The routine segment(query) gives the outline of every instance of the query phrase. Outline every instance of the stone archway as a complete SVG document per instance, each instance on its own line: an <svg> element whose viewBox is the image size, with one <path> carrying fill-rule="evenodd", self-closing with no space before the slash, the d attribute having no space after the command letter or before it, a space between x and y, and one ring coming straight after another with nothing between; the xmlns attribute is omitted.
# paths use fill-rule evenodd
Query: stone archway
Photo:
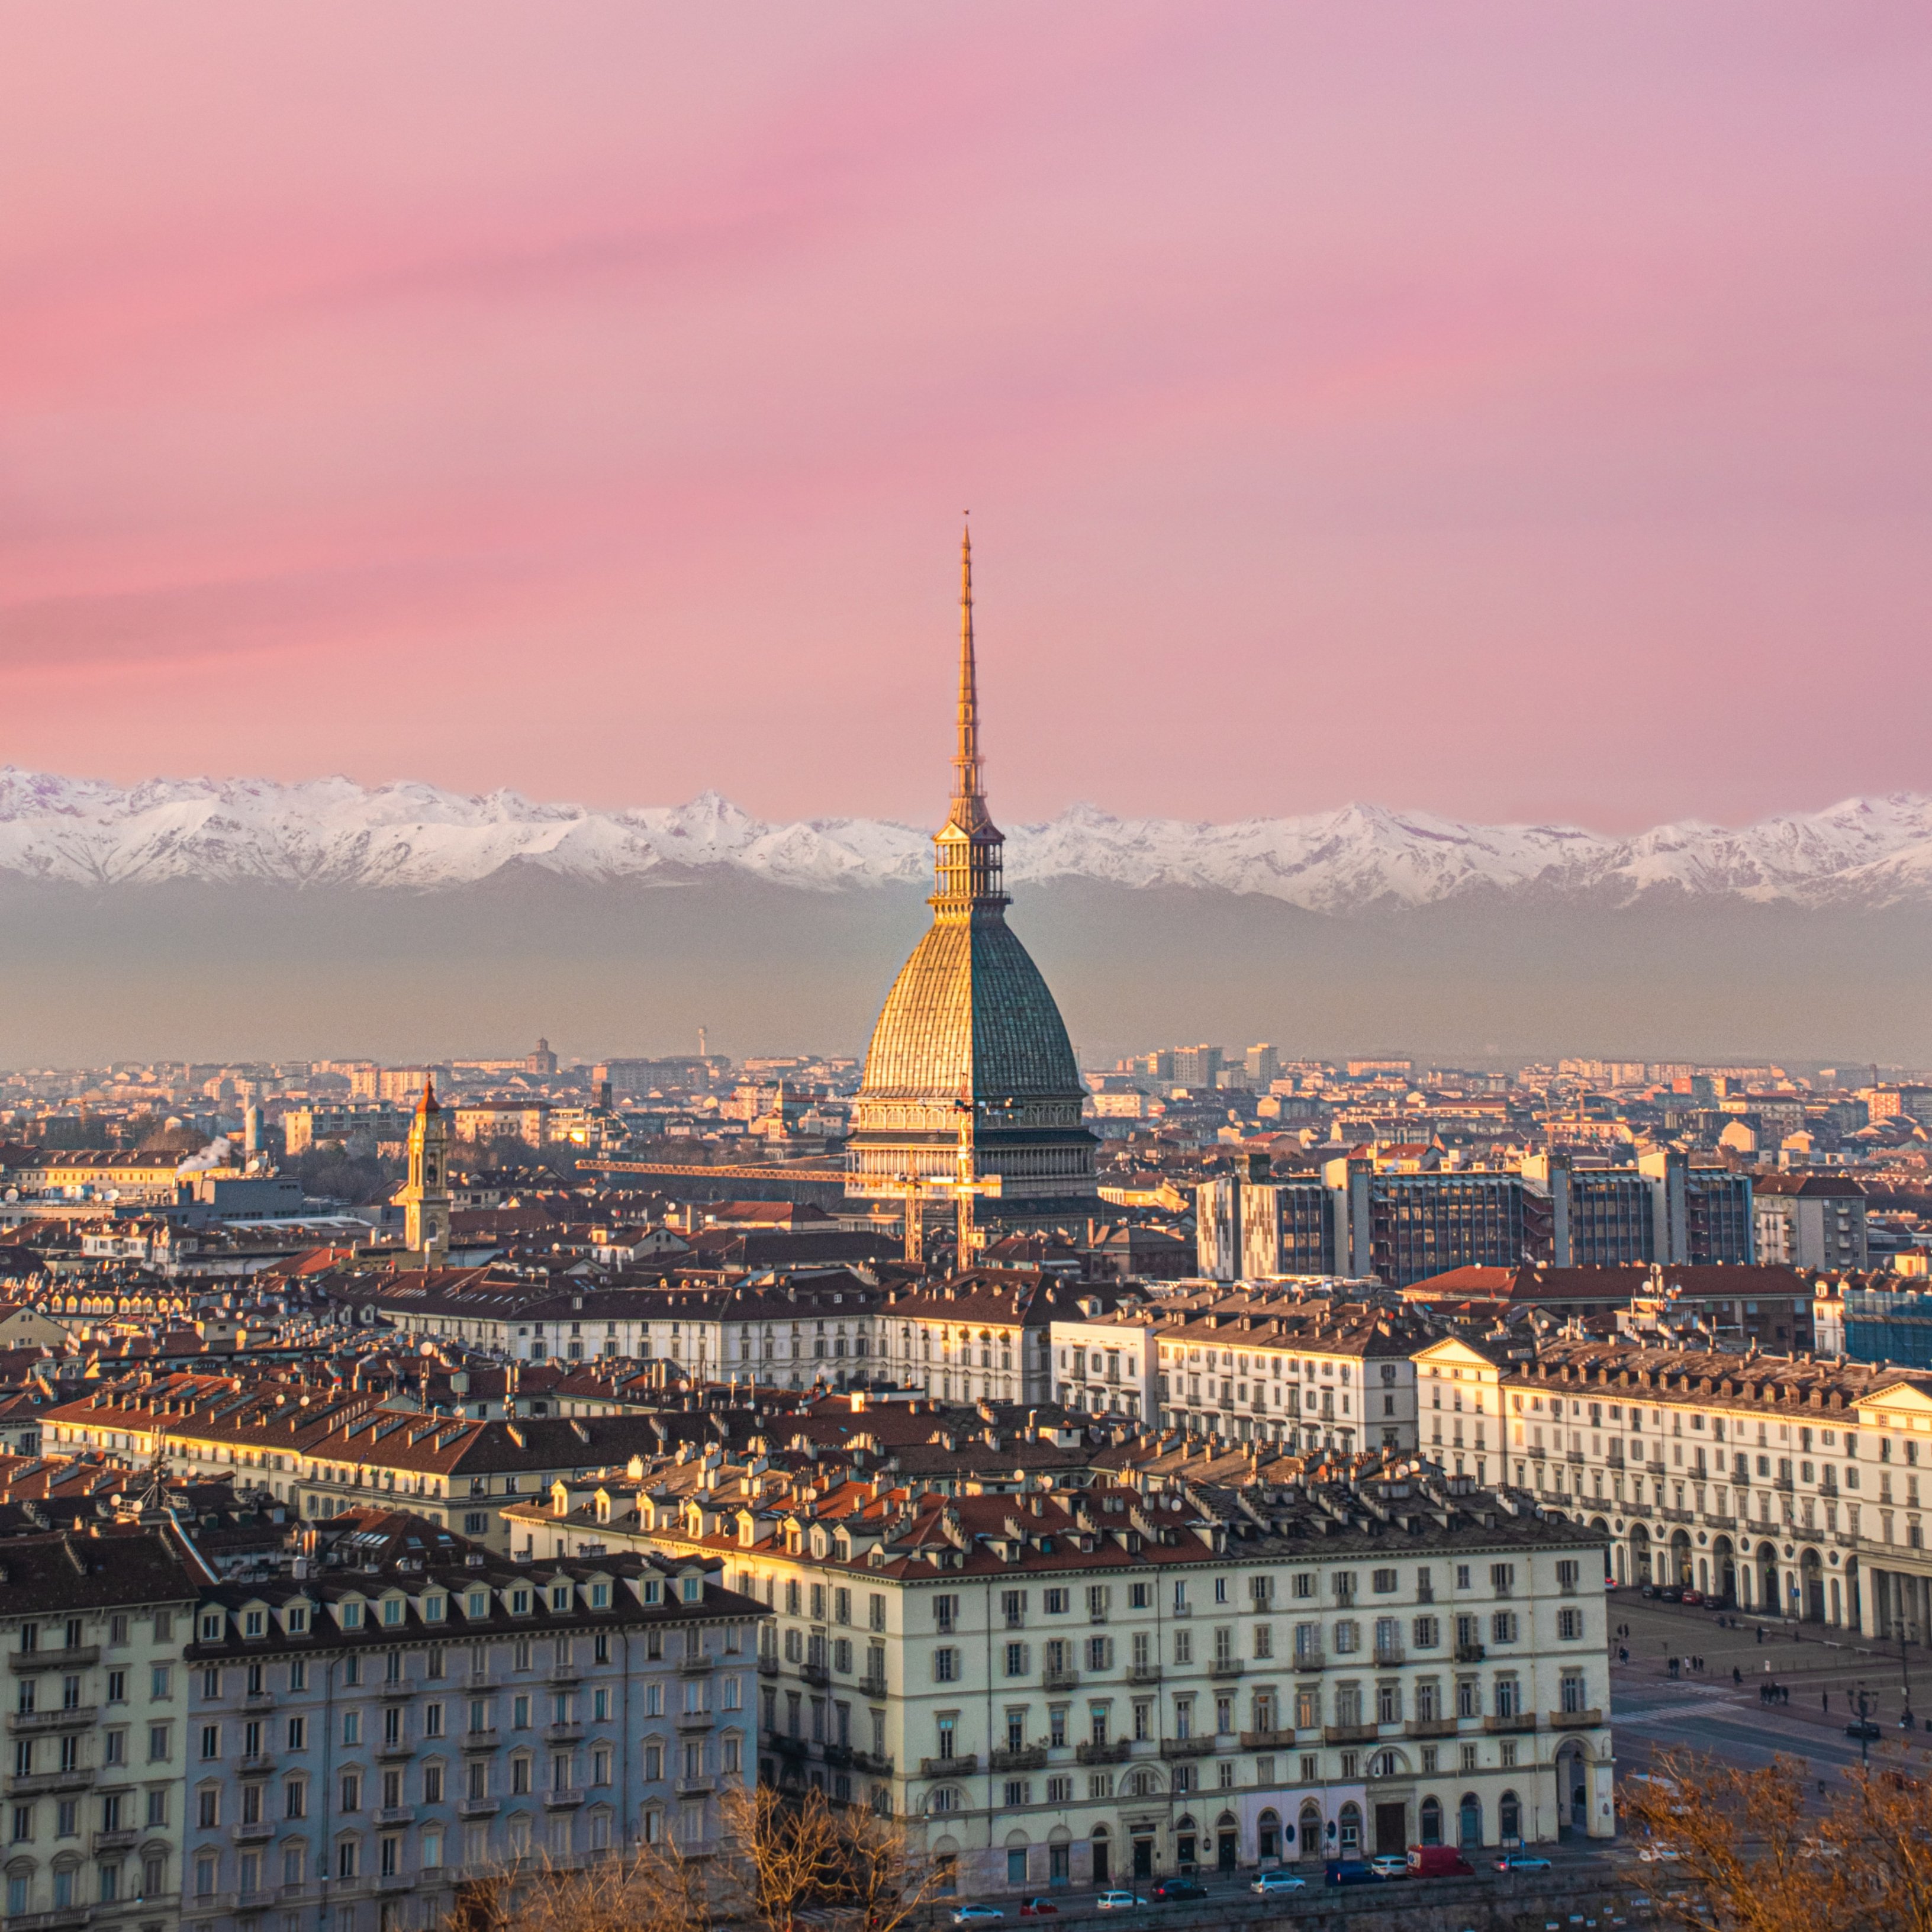
<svg viewBox="0 0 1932 1932"><path fill-rule="evenodd" d="M1761 1610L1766 1614L1779 1616L1784 1614L1775 1546L1768 1541L1759 1545L1756 1564L1760 1584L1759 1602Z"/></svg>
<svg viewBox="0 0 1932 1932"><path fill-rule="evenodd" d="M1648 1526L1640 1522L1632 1524L1630 1533L1631 1582L1640 1586L1652 1584L1655 1580L1652 1573L1652 1550Z"/></svg>
<svg viewBox="0 0 1932 1932"><path fill-rule="evenodd" d="M1589 1821L1590 1760L1583 1745L1573 1738L1558 1749L1556 1761L1556 1777L1559 1834L1587 1832Z"/></svg>
<svg viewBox="0 0 1932 1932"><path fill-rule="evenodd" d="M1668 1582L1670 1586L1681 1588L1691 1586L1694 1582L1692 1546L1688 1532L1681 1528L1675 1532L1670 1538Z"/></svg>
<svg viewBox="0 0 1932 1932"><path fill-rule="evenodd" d="M1822 1558L1816 1548L1807 1546L1802 1553L1798 1567L1800 1590L1798 1613L1804 1621L1821 1622L1826 1620L1826 1603Z"/></svg>
<svg viewBox="0 0 1932 1932"><path fill-rule="evenodd" d="M1736 1602L1737 1589L1737 1574L1733 1544L1727 1536L1720 1534L1712 1545L1712 1558L1713 1586L1719 1603L1728 1607Z"/></svg>

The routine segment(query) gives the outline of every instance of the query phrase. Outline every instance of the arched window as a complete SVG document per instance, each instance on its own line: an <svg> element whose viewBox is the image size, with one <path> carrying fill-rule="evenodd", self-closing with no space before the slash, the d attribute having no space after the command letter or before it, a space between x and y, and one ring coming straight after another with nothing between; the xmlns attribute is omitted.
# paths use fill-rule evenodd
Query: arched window
<svg viewBox="0 0 1932 1932"><path fill-rule="evenodd" d="M1301 1856L1311 1858L1321 1854L1323 1836L1323 1822L1319 1809L1312 1802L1304 1804L1300 1810L1299 1821L1299 1837Z"/></svg>
<svg viewBox="0 0 1932 1932"><path fill-rule="evenodd" d="M1499 1800L1498 1814L1500 1835L1504 1841L1520 1841L1521 1836L1520 1803L1516 1794L1512 1791L1506 1791Z"/></svg>
<svg viewBox="0 0 1932 1932"><path fill-rule="evenodd" d="M1264 1859L1279 1858L1280 1853L1280 1820L1272 1808L1263 1810L1257 1821L1258 1856Z"/></svg>
<svg viewBox="0 0 1932 1932"><path fill-rule="evenodd" d="M1425 1798L1421 1804L1420 1815L1420 1842L1426 1846L1439 1845L1442 1842L1442 1808L1438 1801L1432 1796Z"/></svg>
<svg viewBox="0 0 1932 1932"><path fill-rule="evenodd" d="M1397 1755L1394 1751L1384 1750L1375 1754L1370 1764L1370 1776L1375 1778L1385 1778L1397 1775L1400 1767Z"/></svg>
<svg viewBox="0 0 1932 1932"><path fill-rule="evenodd" d="M1480 1802L1475 1794L1471 1792L1463 1795L1459 1807L1458 1844L1464 1847L1480 1846L1482 1842L1482 1823Z"/></svg>
<svg viewBox="0 0 1932 1932"><path fill-rule="evenodd" d="M1346 1858L1358 1856L1360 1850L1362 1816L1360 1807L1352 1802L1343 1804L1339 1816L1340 1855Z"/></svg>

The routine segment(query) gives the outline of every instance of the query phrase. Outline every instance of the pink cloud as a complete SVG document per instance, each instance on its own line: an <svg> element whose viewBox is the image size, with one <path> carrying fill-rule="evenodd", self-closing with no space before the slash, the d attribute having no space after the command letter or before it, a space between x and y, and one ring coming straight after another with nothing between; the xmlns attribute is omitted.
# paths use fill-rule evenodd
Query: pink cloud
<svg viewBox="0 0 1932 1932"><path fill-rule="evenodd" d="M1233 4L690 10L588 4L560 19L492 5L263 11L194 2L160 16L111 16L85 4L9 25L0 72L0 688L14 761L104 772L341 770L614 801L664 800L713 784L765 811L932 812L942 787L951 541L960 508L976 513L995 796L1009 817L1046 813L1072 799L1202 816L1310 809L1358 795L1484 815L1729 816L1927 779L1914 720L1925 697L1928 25L1902 6L1635 8L1589 16L1525 4L1334 10Z"/></svg>

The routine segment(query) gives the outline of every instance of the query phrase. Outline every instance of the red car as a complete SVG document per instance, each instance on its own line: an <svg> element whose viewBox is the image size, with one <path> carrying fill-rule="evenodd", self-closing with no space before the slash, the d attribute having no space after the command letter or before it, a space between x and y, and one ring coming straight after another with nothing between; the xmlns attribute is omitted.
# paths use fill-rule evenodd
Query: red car
<svg viewBox="0 0 1932 1932"><path fill-rule="evenodd" d="M1694 1588L1687 1588L1682 1592L1681 1600L1686 1605L1698 1605L1704 1600L1700 1592Z"/></svg>
<svg viewBox="0 0 1932 1932"><path fill-rule="evenodd" d="M1058 1916L1060 1908L1051 1898L1041 1897L1024 1899L1018 1908L1018 1916L1023 1918Z"/></svg>

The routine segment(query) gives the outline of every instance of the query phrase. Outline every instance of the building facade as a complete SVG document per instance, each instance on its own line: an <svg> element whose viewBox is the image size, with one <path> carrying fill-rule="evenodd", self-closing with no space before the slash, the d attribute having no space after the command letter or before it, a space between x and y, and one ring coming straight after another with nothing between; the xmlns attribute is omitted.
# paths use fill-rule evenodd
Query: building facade
<svg viewBox="0 0 1932 1932"><path fill-rule="evenodd" d="M1600 1537L1579 1526L1543 1522L1467 1482L1442 1484L1420 1467L1314 1495L1258 1490L1244 1502L1151 1480L1082 1493L946 1497L844 1483L808 1510L713 1509L699 1496L664 1504L624 1533L673 1554L718 1554L734 1586L772 1613L760 1666L760 1774L784 1789L812 1784L921 1822L926 1844L964 1893L1142 1880L1159 1874L1403 1850L1413 1843L1542 1842L1565 1826L1603 1838L1613 1829ZM550 1526L560 1545L578 1530L561 1515Z"/></svg>

